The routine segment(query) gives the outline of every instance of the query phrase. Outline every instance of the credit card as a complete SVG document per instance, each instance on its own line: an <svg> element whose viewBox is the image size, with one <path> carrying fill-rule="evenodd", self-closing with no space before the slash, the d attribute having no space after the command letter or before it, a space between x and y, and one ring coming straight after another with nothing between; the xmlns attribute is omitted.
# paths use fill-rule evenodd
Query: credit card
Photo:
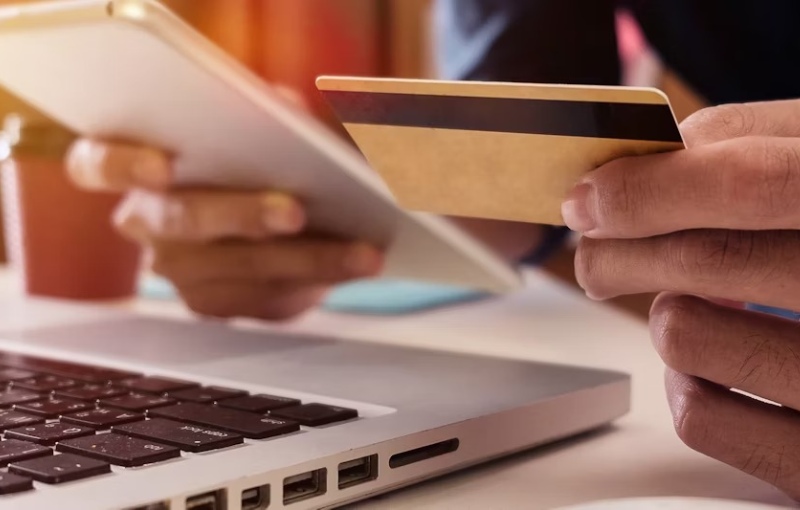
<svg viewBox="0 0 800 510"><path fill-rule="evenodd" d="M320 76L317 87L374 170L380 174L401 207L411 210L458 216L563 225L560 209L563 199L583 175L616 158L683 149L684 144L668 98L659 90L644 88L369 78Z"/></svg>

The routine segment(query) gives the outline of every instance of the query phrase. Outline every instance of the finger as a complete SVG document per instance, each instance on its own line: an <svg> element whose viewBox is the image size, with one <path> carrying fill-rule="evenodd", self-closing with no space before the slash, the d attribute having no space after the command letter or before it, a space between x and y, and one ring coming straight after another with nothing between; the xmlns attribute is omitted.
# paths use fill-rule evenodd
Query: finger
<svg viewBox="0 0 800 510"><path fill-rule="evenodd" d="M226 281L208 281L196 285L180 286L177 289L183 300L192 311L203 316L226 319L239 318L250 318L275 321L292 319L319 304L327 289L323 286L274 284L266 285L260 282Z"/></svg>
<svg viewBox="0 0 800 510"><path fill-rule="evenodd" d="M74 183L80 187L92 190L121 191L136 187L158 190L166 189L172 182L172 168L169 158L163 153L154 149L116 143L110 143L89 139L81 139L73 144L68 153L66 160L67 171Z"/></svg>
<svg viewBox="0 0 800 510"><path fill-rule="evenodd" d="M797 344L800 327L798 323L762 314L718 306L700 298L667 294L659 296L653 305L650 317L651 336L656 349L666 364L676 371L716 383L724 387L737 389L800 410L800 348Z"/></svg>
<svg viewBox="0 0 800 510"><path fill-rule="evenodd" d="M563 219L572 229L594 238L638 238L697 228L767 230L800 228L800 139L748 137L711 144L684 151L616 160L587 175L570 194L562 206Z"/></svg>
<svg viewBox="0 0 800 510"><path fill-rule="evenodd" d="M800 448L797 441L797 432L800 428L800 415L794 411L759 402L753 399L724 389L696 378L668 370L666 378L667 393L675 428L682 441L691 448L765 481L795 497L800 496Z"/></svg>
<svg viewBox="0 0 800 510"><path fill-rule="evenodd" d="M382 268L383 257L377 250L365 244L303 238L293 238L260 243L237 242L204 244L153 242L153 271L179 284L187 285L205 281L242 281L251 282L298 281L309 283L331 283L376 276Z"/></svg>
<svg viewBox="0 0 800 510"><path fill-rule="evenodd" d="M692 147L714 143L729 139L756 136L800 137L800 124L796 121L800 113L800 100L781 100L749 103L720 105L703 109L690 116L681 123L680 129L687 146Z"/></svg>
<svg viewBox="0 0 800 510"><path fill-rule="evenodd" d="M796 292L800 283L800 268L797 263L797 255L800 251L800 231L757 232L714 230L694 230L664 236L634 240L594 240L585 238L580 241L575 259L576 277L589 296L595 299L606 299L623 295L665 291L714 297L733 301L752 302L788 309L800 309L800 295Z"/></svg>
<svg viewBox="0 0 800 510"><path fill-rule="evenodd" d="M225 238L265 239L272 236L299 233L305 227L305 213L300 203L290 196L275 192L262 193L222 191L189 191L157 192L137 190L129 193L115 213L114 221L120 231L129 237L138 240L157 239L179 241L208 241Z"/></svg>

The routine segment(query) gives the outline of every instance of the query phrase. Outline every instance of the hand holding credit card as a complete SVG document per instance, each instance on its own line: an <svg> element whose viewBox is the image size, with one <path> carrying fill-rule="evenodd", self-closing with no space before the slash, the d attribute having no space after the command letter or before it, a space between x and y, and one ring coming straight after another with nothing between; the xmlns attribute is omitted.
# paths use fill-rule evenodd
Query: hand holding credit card
<svg viewBox="0 0 800 510"><path fill-rule="evenodd" d="M447 215L562 225L560 206L567 193L585 173L620 157L683 149L684 144L668 99L659 90L642 88L530 84L335 77L320 77L316 84L372 167L382 176L401 207Z"/></svg>

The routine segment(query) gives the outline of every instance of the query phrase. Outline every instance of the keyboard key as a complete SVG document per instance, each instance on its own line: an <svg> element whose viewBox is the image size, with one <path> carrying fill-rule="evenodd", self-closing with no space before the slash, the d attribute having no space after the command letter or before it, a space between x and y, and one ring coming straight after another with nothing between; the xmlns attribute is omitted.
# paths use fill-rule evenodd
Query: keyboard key
<svg viewBox="0 0 800 510"><path fill-rule="evenodd" d="M310 403L304 405L280 409L270 412L270 416L292 420L306 426L316 427L351 419L358 417L358 412L354 409L344 408L314 403Z"/></svg>
<svg viewBox="0 0 800 510"><path fill-rule="evenodd" d="M302 401L295 399L269 395L254 395L230 399L218 403L219 406L245 411L262 414L275 409L300 405Z"/></svg>
<svg viewBox="0 0 800 510"><path fill-rule="evenodd" d="M174 404L175 400L168 397L163 397L152 395L131 394L107 399L100 400L101 405L137 412L142 412L154 408Z"/></svg>
<svg viewBox="0 0 800 510"><path fill-rule="evenodd" d="M111 398L127 394L130 392L126 389L105 385L87 385L87 386L68 388L63 390L56 391L55 395L59 397L86 401L96 401L100 399Z"/></svg>
<svg viewBox="0 0 800 510"><path fill-rule="evenodd" d="M17 380L31 378L36 376L37 374L29 371L12 368L2 368L0 371L0 384L5 384Z"/></svg>
<svg viewBox="0 0 800 510"><path fill-rule="evenodd" d="M200 387L171 392L169 392L168 396L180 401L185 401L201 403L212 403L218 401L247 395L247 392L240 390L215 387Z"/></svg>
<svg viewBox="0 0 800 510"><path fill-rule="evenodd" d="M35 401L42 400L47 396L41 394L32 392L25 390L20 390L12 389L4 392L0 392L0 408L5 407L11 407L14 405Z"/></svg>
<svg viewBox="0 0 800 510"><path fill-rule="evenodd" d="M93 404L79 401L54 398L50 399L17 405L13 408L18 411L51 419L66 414L94 408Z"/></svg>
<svg viewBox="0 0 800 510"><path fill-rule="evenodd" d="M54 360L34 357L0 351L0 365L54 375L89 383L99 383L122 380L140 376L136 373Z"/></svg>
<svg viewBox="0 0 800 510"><path fill-rule="evenodd" d="M33 442L41 445L52 446L58 441L95 434L94 430L90 428L67 423L53 422L6 430L5 435L6 439L16 439Z"/></svg>
<svg viewBox="0 0 800 510"><path fill-rule="evenodd" d="M62 416L60 422L84 426L98 430L104 430L116 425L128 423L146 419L143 414L120 410L110 409L95 409Z"/></svg>
<svg viewBox="0 0 800 510"><path fill-rule="evenodd" d="M14 439L0 440L0 466L6 466L13 462L21 461L43 456L48 456L53 454L52 448L24 441Z"/></svg>
<svg viewBox="0 0 800 510"><path fill-rule="evenodd" d="M14 388L19 388L42 393L46 393L77 385L74 380L52 375L46 375L20 380L12 382Z"/></svg>
<svg viewBox="0 0 800 510"><path fill-rule="evenodd" d="M123 381L119 384L134 391L145 393L161 394L200 386L197 383L166 378L156 377L144 377L142 378L134 379Z"/></svg>
<svg viewBox="0 0 800 510"><path fill-rule="evenodd" d="M30 477L39 482L50 484L59 484L109 473L111 465L98 460L71 454L61 454L10 464L9 471L14 474Z"/></svg>
<svg viewBox="0 0 800 510"><path fill-rule="evenodd" d="M243 442L242 436L233 433L216 430L197 425L176 422L158 418L114 427L111 432L154 441L179 448L184 451L195 452L202 452L229 447Z"/></svg>
<svg viewBox="0 0 800 510"><path fill-rule="evenodd" d="M252 439L261 439L290 433L299 430L299 424L284 420L261 416L246 412L192 403L183 404L150 410L147 414L151 417L158 417L207 426L236 433Z"/></svg>
<svg viewBox="0 0 800 510"><path fill-rule="evenodd" d="M0 472L0 495L5 495L23 492L33 489L33 484L31 479L10 473L4 473Z"/></svg>
<svg viewBox="0 0 800 510"><path fill-rule="evenodd" d="M44 422L44 418L33 416L10 410L2 410L0 413L0 431L4 431L8 429L23 426L32 425Z"/></svg>
<svg viewBox="0 0 800 510"><path fill-rule="evenodd" d="M105 461L115 465L127 467L135 467L160 462L180 456L180 450L173 447L142 439L111 433L66 440L58 443L56 447L57 451L83 455Z"/></svg>

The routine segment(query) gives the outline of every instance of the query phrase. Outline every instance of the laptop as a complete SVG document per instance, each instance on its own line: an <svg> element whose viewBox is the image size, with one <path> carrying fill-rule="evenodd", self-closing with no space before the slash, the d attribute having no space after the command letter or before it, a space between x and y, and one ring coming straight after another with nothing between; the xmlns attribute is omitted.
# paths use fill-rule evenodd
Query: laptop
<svg viewBox="0 0 800 510"><path fill-rule="evenodd" d="M625 414L630 407L629 376L607 371L465 355L359 342L330 336L310 337L227 325L149 318L113 309L35 300L8 300L0 303L0 426L0 508L32 510L241 510L334 508L493 459L598 428Z"/></svg>

